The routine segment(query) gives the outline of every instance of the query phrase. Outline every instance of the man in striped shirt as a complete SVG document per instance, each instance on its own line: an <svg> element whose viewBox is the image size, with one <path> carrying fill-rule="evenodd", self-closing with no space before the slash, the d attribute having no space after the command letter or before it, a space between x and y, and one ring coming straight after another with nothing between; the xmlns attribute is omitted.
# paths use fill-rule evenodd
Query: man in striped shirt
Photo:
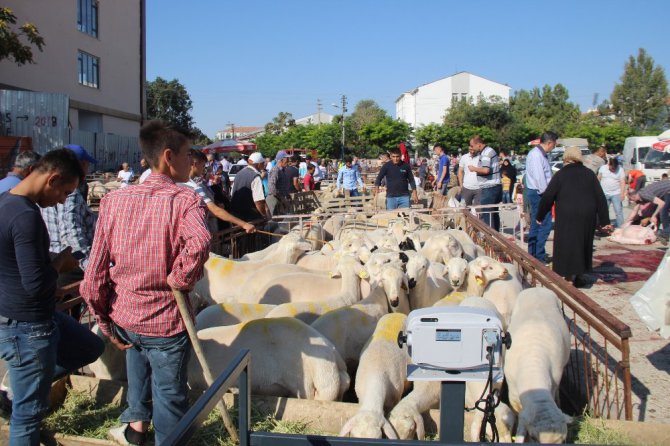
<svg viewBox="0 0 670 446"><path fill-rule="evenodd" d="M471 172L475 172L478 176L480 192L480 205L496 205L502 202L502 186L501 182L499 156L496 151L492 148L486 145L482 137L477 134L471 138L469 143L474 152L479 158L479 166L470 165L468 168ZM488 225L497 231L500 227L499 207L488 207L486 208L481 208L481 219Z"/></svg>
<svg viewBox="0 0 670 446"><path fill-rule="evenodd" d="M101 330L115 347L125 351L128 380L128 409L121 415L122 427L110 430L110 437L123 444L144 444L149 421L153 421L156 444L160 445L188 409L186 373L190 350L189 340L171 289L189 292L202 275L203 266L208 257L211 237L207 227L205 204L194 190L175 184L188 181L191 164L191 155L188 137L159 121L150 121L140 130L140 141L143 153L153 170L143 184L118 190L105 196L101 202L95 237L81 292L95 315Z"/></svg>

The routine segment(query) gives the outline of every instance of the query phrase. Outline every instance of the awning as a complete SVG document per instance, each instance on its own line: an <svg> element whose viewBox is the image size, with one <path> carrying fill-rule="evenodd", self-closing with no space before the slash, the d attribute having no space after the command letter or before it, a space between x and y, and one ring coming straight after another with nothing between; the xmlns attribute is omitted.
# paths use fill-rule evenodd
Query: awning
<svg viewBox="0 0 670 446"><path fill-rule="evenodd" d="M256 149L256 144L249 142L245 142L229 139L217 141L200 149L204 153L237 153L252 154Z"/></svg>

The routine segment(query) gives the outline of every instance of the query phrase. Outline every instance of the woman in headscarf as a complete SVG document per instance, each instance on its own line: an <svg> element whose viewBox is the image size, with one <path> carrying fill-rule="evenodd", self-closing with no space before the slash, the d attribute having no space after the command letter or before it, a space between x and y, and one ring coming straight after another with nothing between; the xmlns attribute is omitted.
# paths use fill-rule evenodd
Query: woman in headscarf
<svg viewBox="0 0 670 446"><path fill-rule="evenodd" d="M556 213L554 227L553 258L552 269L558 274L573 282L574 287L584 287L587 283L582 275L592 269L593 240L597 221L610 227L606 198L595 174L582 164L581 150L577 147L568 147L564 153L564 167L553 176L541 198L536 219L541 220L556 204Z"/></svg>

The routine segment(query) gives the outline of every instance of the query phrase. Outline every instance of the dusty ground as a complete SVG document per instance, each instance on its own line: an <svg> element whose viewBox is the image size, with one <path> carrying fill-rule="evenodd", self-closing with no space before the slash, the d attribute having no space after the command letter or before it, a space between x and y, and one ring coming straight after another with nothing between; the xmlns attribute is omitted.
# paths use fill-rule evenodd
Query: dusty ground
<svg viewBox="0 0 670 446"><path fill-rule="evenodd" d="M582 290L619 319L630 326L632 332L630 361L633 380L633 420L661 423L670 423L670 341L648 330L629 302L630 297L638 290L655 271L668 248L657 243L647 246L620 245L603 238L595 241L594 270L588 277L593 282L590 287ZM546 249L551 252L551 237Z"/></svg>

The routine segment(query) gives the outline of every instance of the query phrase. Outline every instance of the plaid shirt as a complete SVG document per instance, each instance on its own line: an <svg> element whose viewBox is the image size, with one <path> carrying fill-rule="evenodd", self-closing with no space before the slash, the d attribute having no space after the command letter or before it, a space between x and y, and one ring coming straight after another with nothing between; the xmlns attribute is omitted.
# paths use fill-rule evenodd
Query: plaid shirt
<svg viewBox="0 0 670 446"><path fill-rule="evenodd" d="M98 225L88 267L80 291L94 313L103 333L110 337L110 322L141 335L167 337L183 332L185 328L171 289L190 290L202 276L204 263L208 257L211 237L205 221L206 210L201 198L191 189L177 185L167 176L153 173L140 185L134 185L108 194L101 200Z"/></svg>
<svg viewBox="0 0 670 446"><path fill-rule="evenodd" d="M81 252L85 255L79 262L81 269L86 270L93 241L97 218L88 206L81 187L72 192L67 198L64 204L59 204L55 206L41 209L42 216L46 224L50 240L50 252L58 253L70 246L73 252Z"/></svg>

